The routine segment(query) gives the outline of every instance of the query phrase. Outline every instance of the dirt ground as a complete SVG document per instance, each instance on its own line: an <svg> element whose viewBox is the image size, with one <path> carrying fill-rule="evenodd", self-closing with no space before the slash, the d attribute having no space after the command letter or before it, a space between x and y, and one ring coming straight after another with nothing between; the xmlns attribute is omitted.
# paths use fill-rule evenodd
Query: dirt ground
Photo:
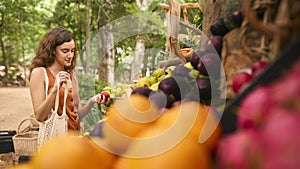
<svg viewBox="0 0 300 169"><path fill-rule="evenodd" d="M0 87L0 130L17 130L18 127L20 122L25 119L30 117L33 113L33 112L30 95L29 88L23 87ZM13 154L15 153L8 153L4 154L0 154L0 169L3 169L16 163L18 158ZM26 123L23 124L26 125Z"/></svg>
<svg viewBox="0 0 300 169"><path fill-rule="evenodd" d="M0 88L0 130L17 130L19 123L24 119L30 117L33 113L29 88L22 87L18 88L19 87L3 88L4 87Z"/></svg>

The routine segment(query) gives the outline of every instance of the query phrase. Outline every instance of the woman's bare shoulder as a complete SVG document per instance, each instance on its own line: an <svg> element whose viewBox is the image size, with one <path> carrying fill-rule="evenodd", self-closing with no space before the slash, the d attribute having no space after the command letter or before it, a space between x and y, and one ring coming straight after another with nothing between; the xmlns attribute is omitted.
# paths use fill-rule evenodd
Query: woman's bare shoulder
<svg viewBox="0 0 300 169"><path fill-rule="evenodd" d="M44 72L43 67L37 67L33 69L31 73L31 78L36 78L41 79L42 78L43 80L44 76Z"/></svg>

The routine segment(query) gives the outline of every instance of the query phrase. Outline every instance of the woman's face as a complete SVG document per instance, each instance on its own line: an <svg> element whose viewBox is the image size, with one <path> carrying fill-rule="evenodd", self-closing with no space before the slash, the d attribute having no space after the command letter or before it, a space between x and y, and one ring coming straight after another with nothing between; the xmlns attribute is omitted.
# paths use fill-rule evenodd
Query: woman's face
<svg viewBox="0 0 300 169"><path fill-rule="evenodd" d="M74 40L69 41L71 42L66 42L61 45L56 47L56 62L57 62L62 66L71 66L71 64L75 54L75 44Z"/></svg>

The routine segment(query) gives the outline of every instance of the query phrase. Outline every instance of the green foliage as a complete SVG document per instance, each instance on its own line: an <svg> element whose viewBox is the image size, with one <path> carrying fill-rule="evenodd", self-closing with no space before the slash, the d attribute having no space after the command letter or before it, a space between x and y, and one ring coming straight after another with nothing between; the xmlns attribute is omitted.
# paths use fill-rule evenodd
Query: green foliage
<svg viewBox="0 0 300 169"><path fill-rule="evenodd" d="M80 98L83 100L87 99L95 95L95 83L97 76L93 74L87 75L80 72L78 72L76 73L78 82Z"/></svg>
<svg viewBox="0 0 300 169"><path fill-rule="evenodd" d="M6 0L4 1L0 1L0 52L0 65L5 66L5 74L3 80L1 77L1 81L9 82L11 79L11 77L19 76L9 68L15 65L20 65L24 67L24 70L28 66L34 54L36 46L43 33L44 33L45 27L42 22L49 12L47 8L44 8L44 10L40 10L43 5L43 0L27 0L26 2L22 1L10 0ZM27 77L22 71L22 80Z"/></svg>
<svg viewBox="0 0 300 169"><path fill-rule="evenodd" d="M44 31L37 31L45 29L40 23L46 15L46 8L43 12L39 10L34 6L42 3L36 0L32 1L34 0L26 2L26 3L22 1L17 3L17 1L9 1L1 2L0 6L2 7L0 11L1 11L0 15L3 20L1 20L1 32L2 38L5 43L6 54L10 56L9 59L12 61L9 63L18 62L18 58L21 58L21 54L23 49L24 49L25 54L33 53L36 45ZM24 38L24 46L22 46L22 38Z"/></svg>
<svg viewBox="0 0 300 169"><path fill-rule="evenodd" d="M194 16L193 23L197 26L195 27L201 30L202 30L203 15L203 13L199 10L200 11L196 14Z"/></svg>
<svg viewBox="0 0 300 169"><path fill-rule="evenodd" d="M77 44L79 49L82 49L86 42L84 39L85 39L86 16L86 5L85 7L86 2L82 2L77 0L60 0L62 1L58 1L53 12L53 15L47 19L45 24L50 28L59 26L62 27L72 30L72 31L75 36L77 40Z"/></svg>

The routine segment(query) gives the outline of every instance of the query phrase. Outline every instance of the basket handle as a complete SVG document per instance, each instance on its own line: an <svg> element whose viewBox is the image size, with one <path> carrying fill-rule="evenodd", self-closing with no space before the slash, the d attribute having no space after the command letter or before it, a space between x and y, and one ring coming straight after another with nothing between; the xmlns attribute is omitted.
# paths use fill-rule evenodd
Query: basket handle
<svg viewBox="0 0 300 169"><path fill-rule="evenodd" d="M35 118L31 117L27 118L23 120L19 123L17 133L20 135L28 133L26 132L20 132L20 129L21 127L25 122L30 120L31 122L31 124L37 123L38 124L37 120Z"/></svg>

